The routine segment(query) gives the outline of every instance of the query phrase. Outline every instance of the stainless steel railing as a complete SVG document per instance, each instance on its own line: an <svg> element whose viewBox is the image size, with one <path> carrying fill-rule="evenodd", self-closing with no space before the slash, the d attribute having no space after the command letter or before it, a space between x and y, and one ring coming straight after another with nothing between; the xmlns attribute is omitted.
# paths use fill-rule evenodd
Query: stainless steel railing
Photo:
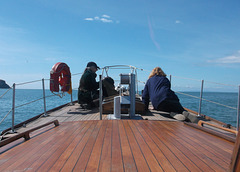
<svg viewBox="0 0 240 172"><path fill-rule="evenodd" d="M237 111L237 118L236 123L237 129L239 129L239 125L240 99L240 84L239 86L227 84L218 83L214 82L195 79L182 77L177 76L169 75L169 79L171 83L174 81L173 78L178 78L188 80L196 81L201 83L200 86L200 95L199 97L190 95L182 92L180 92L174 91L177 93L197 99L199 99L198 111L198 115L201 115L202 107L202 101L204 101L212 103L232 109ZM43 115L47 115L46 110L46 98L48 98L54 96L60 96L62 95L54 94L56 95L46 96L45 93L45 81L50 79L40 79L42 80L38 80L27 82L15 84L14 82L13 86L0 96L1 99L10 89L13 93L12 98L12 107L5 116L1 119L0 124L4 121L9 114L12 113L12 132L14 132L15 113L15 109L41 100L43 99L43 103L44 111ZM216 84L225 86L229 86L238 88L238 92L237 109L236 107L232 107L224 104L209 100L203 98L204 89L204 85L207 83ZM35 82L42 82L42 86L43 94L41 98L16 106L15 103L15 95L16 87L22 85L34 83ZM103 68L102 69L102 74L100 75L104 76L104 71L108 77L109 68L110 69L121 69L119 70L126 69L130 69L130 73L135 73L136 77L136 92L139 93L139 84L145 84L145 82L139 81L138 78L138 71L147 72L151 72L146 70L134 67L135 66L127 65L116 65L112 66L107 66ZM79 73L75 74L72 74L72 76L77 76L82 74L83 73ZM71 93L71 101L69 102L73 102L73 98ZM72 88L74 89L72 90L76 89L78 88Z"/></svg>
<svg viewBox="0 0 240 172"><path fill-rule="evenodd" d="M55 94L55 93L51 95L47 96L45 94L45 82L46 80L50 81L50 79L42 79L40 80L36 80L27 82L19 83L13 83L13 86L5 92L0 96L0 99L6 95L11 89L12 91L12 107L5 116L1 119L0 124L1 125L6 118L10 113L12 114L11 121L11 132L14 133L15 131L15 127L14 129L15 123L15 111L17 108L25 106L41 100L43 100L43 104L42 104L44 111L42 116L44 117L47 116L46 99L52 97L57 96L61 97L64 95L60 94ZM37 83L37 82L41 82L42 84L42 97L30 101L16 106L15 102L16 98L16 87L28 84ZM70 104L73 104L73 97L71 93L71 97ZM80 73L76 73L78 74L74 74L71 76L76 76L82 74ZM74 91L77 88L73 88Z"/></svg>
<svg viewBox="0 0 240 172"><path fill-rule="evenodd" d="M173 79L172 79L173 77L188 80L197 81L201 83L200 92L200 96L198 97L194 96L181 92L174 91L177 93L187 96L192 97L198 99L199 99L198 114L199 115L201 115L202 107L202 101L210 102L211 103L224 107L231 109L236 110L237 119L236 120L236 124L237 132L239 129L239 123L240 101L240 84L239 86L235 85L219 83L210 81L200 80L189 78L180 77L171 75L170 74L169 79L172 84ZM204 88L204 83L206 83L218 85L231 87L238 88L238 94L237 107L232 107L224 104L209 100L203 98Z"/></svg>

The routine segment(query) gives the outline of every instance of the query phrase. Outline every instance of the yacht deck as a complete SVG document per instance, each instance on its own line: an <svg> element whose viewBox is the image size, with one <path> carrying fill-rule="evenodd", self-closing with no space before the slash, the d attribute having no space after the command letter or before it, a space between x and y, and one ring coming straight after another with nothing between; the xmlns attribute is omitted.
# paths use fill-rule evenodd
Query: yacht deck
<svg viewBox="0 0 240 172"><path fill-rule="evenodd" d="M141 118L149 120L108 120L107 115L103 115L103 120L99 120L99 116L98 109L88 110L84 110L77 104L70 106L66 106L56 111L49 113L49 117L42 117L17 130L20 133L50 121L58 120L61 125L54 127L52 124L31 133L31 139L26 141L22 138L0 148L0 171L98 171L196 171L228 171L234 144L234 143L218 137L196 129L170 118L165 117L164 112L151 111Z"/></svg>
<svg viewBox="0 0 240 172"><path fill-rule="evenodd" d="M2 152L0 156L0 169L4 171L85 171L145 171L226 171L229 167L233 147L233 143L192 128L181 122L171 121L132 120L131 120L91 120L87 121L65 122L56 127L49 126L39 132L34 134L30 140L23 142L7 151Z"/></svg>

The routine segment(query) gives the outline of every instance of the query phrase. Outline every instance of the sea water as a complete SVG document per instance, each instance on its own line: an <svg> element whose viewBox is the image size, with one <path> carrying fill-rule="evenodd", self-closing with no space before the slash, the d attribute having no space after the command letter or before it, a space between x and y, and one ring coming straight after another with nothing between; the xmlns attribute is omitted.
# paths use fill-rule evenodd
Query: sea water
<svg viewBox="0 0 240 172"><path fill-rule="evenodd" d="M14 113L14 123L15 125L24 121L40 114L44 112L43 90L39 89L16 89L15 96L15 108L16 106ZM9 112L9 114L5 119L0 125L0 132L3 130L8 128L12 126L12 101L13 97L12 90L10 90L2 97L0 97L0 122ZM45 92L46 102L46 109L47 111L54 108L64 104L72 102L71 101L71 97L68 93L64 93L66 94L60 96L53 94L50 90L46 90ZM72 101L77 100L77 90L73 90L72 99L74 100ZM0 89L0 96L6 92L8 90L4 89Z"/></svg>
<svg viewBox="0 0 240 172"><path fill-rule="evenodd" d="M206 99L212 102L202 101L201 113L234 126L236 126L237 114L237 105L238 93L209 92L203 92L203 99ZM44 112L44 102L42 98L43 96L43 91L40 89L16 89L15 100L15 104L16 108L14 112L15 112L15 118L14 123L15 125L28 119L40 114ZM0 122L9 111L10 113L0 125L0 132L5 129L11 127L12 123L12 111L11 113L12 105L12 96L13 98L12 90L10 90L2 97L0 97ZM178 96L183 107L185 107L195 111L199 111L199 99L193 97L199 97L200 93L198 92L185 92L182 94L176 93ZM45 94L46 98L46 111L51 109L70 102L72 97L67 93L62 97L57 96L52 93L47 89ZM73 101L77 99L77 90L73 90ZM5 89L0 89L0 96L8 90ZM232 107L232 108L225 107L226 105ZM211 103L216 101L218 104Z"/></svg>

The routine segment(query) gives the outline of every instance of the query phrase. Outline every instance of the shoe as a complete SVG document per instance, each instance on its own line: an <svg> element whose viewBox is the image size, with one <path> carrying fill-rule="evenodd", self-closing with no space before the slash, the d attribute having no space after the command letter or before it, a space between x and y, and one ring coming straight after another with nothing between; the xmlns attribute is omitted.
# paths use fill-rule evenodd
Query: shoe
<svg viewBox="0 0 240 172"><path fill-rule="evenodd" d="M194 123L198 123L198 121L202 118L200 117L199 117L196 115L190 113L186 111L182 111L184 112L182 113L186 118L187 119L191 122Z"/></svg>
<svg viewBox="0 0 240 172"><path fill-rule="evenodd" d="M170 116L179 121L185 121L186 119L186 117L182 114L177 114L173 112L172 113L171 111Z"/></svg>

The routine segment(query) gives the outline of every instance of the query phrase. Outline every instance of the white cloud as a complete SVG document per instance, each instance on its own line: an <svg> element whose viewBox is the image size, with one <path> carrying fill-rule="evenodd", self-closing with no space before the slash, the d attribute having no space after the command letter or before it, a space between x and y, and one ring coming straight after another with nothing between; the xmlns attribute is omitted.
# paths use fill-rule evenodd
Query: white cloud
<svg viewBox="0 0 240 172"><path fill-rule="evenodd" d="M235 55L227 56L225 57L212 60L208 60L207 62L209 63L224 64L233 64L240 63L240 49Z"/></svg>
<svg viewBox="0 0 240 172"><path fill-rule="evenodd" d="M91 18L86 18L83 20L92 21L95 19Z"/></svg>
<svg viewBox="0 0 240 172"><path fill-rule="evenodd" d="M101 18L100 20L105 23L109 23L113 22L113 21L105 18Z"/></svg>
<svg viewBox="0 0 240 172"><path fill-rule="evenodd" d="M102 15L103 18L110 18L110 16L103 14L105 15Z"/></svg>
<svg viewBox="0 0 240 172"><path fill-rule="evenodd" d="M178 24L183 23L179 20L176 20L175 23Z"/></svg>
<svg viewBox="0 0 240 172"><path fill-rule="evenodd" d="M150 37L153 43L158 50L160 50L160 46L158 42L156 41L153 28L152 29L152 24L149 18L148 19L148 28L149 26Z"/></svg>
<svg viewBox="0 0 240 172"><path fill-rule="evenodd" d="M112 18L108 15L104 14L100 17L98 16L86 18L83 20L90 21L97 21L105 23L113 23L114 21L109 18ZM117 21L116 21L117 24L121 22Z"/></svg>

